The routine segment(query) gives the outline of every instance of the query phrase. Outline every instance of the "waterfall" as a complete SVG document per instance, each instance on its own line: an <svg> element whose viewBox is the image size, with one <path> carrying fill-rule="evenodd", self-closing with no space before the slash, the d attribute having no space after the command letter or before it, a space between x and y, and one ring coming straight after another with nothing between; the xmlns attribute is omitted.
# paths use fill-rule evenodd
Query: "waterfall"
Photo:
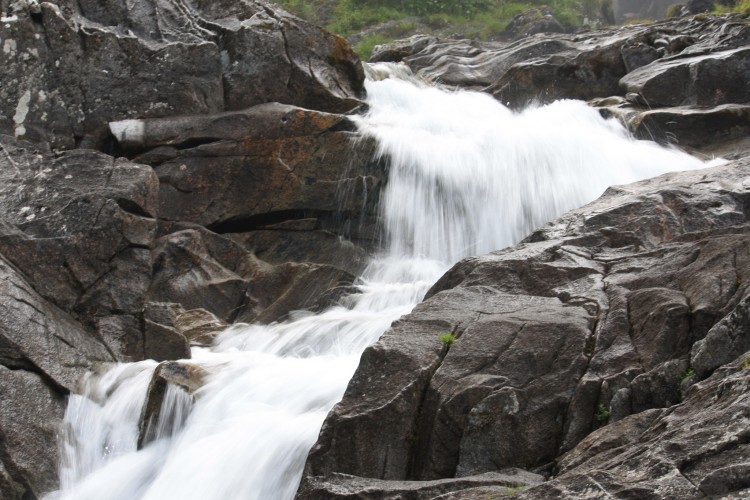
<svg viewBox="0 0 750 500"><path fill-rule="evenodd" d="M289 499L294 496L307 455L329 410L340 400L365 348L377 340L393 321L412 310L430 287L457 259L509 246L548 220L597 197L610 185L630 182L673 170L699 168L704 165L686 154L634 139L615 121L607 121L581 101L561 101L515 113L481 92L448 91L417 81L400 66L380 65L370 68L367 86L369 111L355 120L361 133L376 138L379 154L389 162L389 178L382 198L381 213L386 233L386 248L382 255L375 255L357 283L357 291L341 300L339 304L317 314L298 312L287 321L270 325L235 325L222 332L210 348L193 348L193 358L182 363L197 365L206 372L205 384L194 392L195 401L179 390L167 395L160 417L177 423L162 426L154 441L137 450L139 415L156 363L152 361L118 365L104 374L93 374L86 380L84 394L71 396L65 418L60 464L61 490L50 494L47 499Z"/></svg>

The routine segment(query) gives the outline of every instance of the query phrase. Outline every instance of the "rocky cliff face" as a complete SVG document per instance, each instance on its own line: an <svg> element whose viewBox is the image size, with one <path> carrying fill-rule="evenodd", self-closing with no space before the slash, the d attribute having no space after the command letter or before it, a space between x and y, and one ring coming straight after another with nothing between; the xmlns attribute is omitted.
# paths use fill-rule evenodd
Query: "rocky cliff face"
<svg viewBox="0 0 750 500"><path fill-rule="evenodd" d="M376 60L401 60L424 77L493 93L497 98L520 107L537 94L542 102L560 98L589 99L606 116L618 116L638 135L698 148L724 150L733 161L711 169L668 175L627 186L611 187L600 199L537 230L516 247L460 261L432 287L424 302L396 323L365 353L342 401L331 412L309 457L299 498L483 499L488 498L743 498L750 494L747 389L750 378L750 342L746 322L750 265L748 210L750 179L747 137L748 72L742 69L750 26L744 18L699 17L583 35L539 35L509 44L481 44L416 37L379 49ZM458 339L447 347L438 338L449 331ZM519 469L530 475L487 479L487 474L519 474Z"/></svg>
<svg viewBox="0 0 750 500"><path fill-rule="evenodd" d="M81 375L98 364L148 358L164 360L190 357L189 344L206 344L227 321L275 321L294 309L319 307L357 274L376 235L374 215L383 169L371 161L371 144L354 145L355 129L344 113L358 107L364 90L362 66L345 40L308 24L265 2L164 1L130 2L17 0L0 2L0 358L0 498L35 498L56 487L57 433L68 392L75 391Z"/></svg>

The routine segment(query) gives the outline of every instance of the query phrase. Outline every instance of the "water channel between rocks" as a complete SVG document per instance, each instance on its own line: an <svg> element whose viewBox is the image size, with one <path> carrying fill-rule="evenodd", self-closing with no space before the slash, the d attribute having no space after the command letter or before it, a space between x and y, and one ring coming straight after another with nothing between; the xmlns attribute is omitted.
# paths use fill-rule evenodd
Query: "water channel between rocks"
<svg viewBox="0 0 750 500"><path fill-rule="evenodd" d="M410 312L436 280L460 258L496 250L518 242L532 230L568 210L594 200L610 185L628 183L670 171L700 168L705 165L689 155L631 138L618 122L604 120L597 111L578 101L561 101L515 113L484 93L445 90L419 82L392 66L380 65L368 68L368 114L355 118L361 133L373 136L389 166L388 182L381 199L386 251L373 257L358 282L357 292L341 299L339 304L317 314L298 312L285 322L268 325L235 325L222 332L210 348L193 348L193 359L183 362L198 365L209 374L193 396L173 385L167 390L159 422L154 423L154 440L138 451L138 422L156 361L120 364L103 374L89 376L84 395L71 395L65 417L60 466L61 491L48 495L47 499L291 499L295 494L307 455L329 410L340 400L363 352L399 317Z"/></svg>

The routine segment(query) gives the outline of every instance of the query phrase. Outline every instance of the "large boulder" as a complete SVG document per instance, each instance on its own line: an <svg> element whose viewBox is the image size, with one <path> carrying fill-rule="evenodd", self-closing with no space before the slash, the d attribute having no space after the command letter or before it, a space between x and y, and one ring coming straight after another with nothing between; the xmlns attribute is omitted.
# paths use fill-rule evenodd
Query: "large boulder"
<svg viewBox="0 0 750 500"><path fill-rule="evenodd" d="M624 76L620 83L626 93L638 93L644 101L652 106L670 106L693 105L707 107L730 103L750 103L750 89L747 84L747 75L750 71L750 47L741 47L687 56L678 56L661 60L639 68Z"/></svg>
<svg viewBox="0 0 750 500"><path fill-rule="evenodd" d="M151 168L89 150L76 150L55 155L36 151L34 147L0 135L0 204L5 222L0 229L0 253L27 277L36 292L80 321L106 341L112 351L123 358L143 359L141 327L142 310L151 275L150 248L155 237L158 193L158 179Z"/></svg>
<svg viewBox="0 0 750 500"><path fill-rule="evenodd" d="M305 262L334 266L356 275L366 263L366 248L373 247L378 238L377 205L385 173L382 164L374 159L374 143L358 136L350 119L342 115L325 113L274 103L256 106L243 111L171 118L111 122L110 128L122 149L140 161L153 166L160 179L160 217L164 220L162 234L173 232L193 224L230 237L236 244L269 263ZM167 227L167 221L174 221L173 227Z"/></svg>
<svg viewBox="0 0 750 500"><path fill-rule="evenodd" d="M15 500L39 497L56 486L58 453L57 436L65 405L64 394L77 389L78 380L99 362L112 362L115 356L67 313L43 298L9 260L0 252L0 401L0 497Z"/></svg>
<svg viewBox="0 0 750 500"><path fill-rule="evenodd" d="M58 149L70 149L81 144L101 148L108 146L107 123L114 120L208 113L242 109L261 103L277 101L325 111L344 112L356 107L362 94L363 73L358 59L346 40L308 24L263 1L243 2L228 1L210 2L195 0L181 3L179 8L167 0L156 0L127 7L120 2L58 0L54 3L19 0L12 2L0 26L3 49L0 53L0 111L0 133L47 143Z"/></svg>
<svg viewBox="0 0 750 500"><path fill-rule="evenodd" d="M654 408L671 407L681 401L693 343L701 339L749 293L750 266L746 204L749 200L750 161L744 160L714 169L675 174L608 190L601 199L542 228L517 247L461 261L432 287L425 301L391 327L375 345L367 349L343 399L329 415L307 463L307 476L333 477L335 473L390 480L431 480L474 475L509 467L552 471L555 459L605 423ZM438 337L443 332L455 333L456 343L443 347ZM695 447L684 453L704 453ZM732 353L743 351L739 342Z"/></svg>
<svg viewBox="0 0 750 500"><path fill-rule="evenodd" d="M287 262L273 266L256 258L254 254L233 240L194 225L189 229L169 233L158 240L154 250L154 272L147 298L152 303L175 303L186 309L204 309L224 321L258 321L267 323L284 318L291 311L315 306L320 296L330 289L352 283L354 276L339 268L329 265L300 262ZM173 321L146 321L157 329L179 324L177 316Z"/></svg>
<svg viewBox="0 0 750 500"><path fill-rule="evenodd" d="M344 116L318 112L279 104L267 104L241 112L209 116L171 118L156 120L136 120L110 125L123 146L151 148L138 159L154 166L160 180L160 217L167 220L192 222L220 232L241 232L294 219L330 217L334 213L346 214L351 218L373 213L380 179L378 166L372 161L372 146L363 140L355 146L354 124Z"/></svg>
<svg viewBox="0 0 750 500"><path fill-rule="evenodd" d="M750 136L750 104L723 104L712 108L687 106L658 108L650 110L633 110L627 107L623 119L635 136L642 139L653 140L666 144L673 144L683 147L702 148L724 142Z"/></svg>

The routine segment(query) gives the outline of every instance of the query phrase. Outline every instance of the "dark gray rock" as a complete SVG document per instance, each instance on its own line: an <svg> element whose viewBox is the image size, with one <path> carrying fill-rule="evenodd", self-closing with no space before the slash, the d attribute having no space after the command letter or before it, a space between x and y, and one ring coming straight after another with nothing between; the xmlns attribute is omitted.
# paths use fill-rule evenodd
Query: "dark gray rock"
<svg viewBox="0 0 750 500"><path fill-rule="evenodd" d="M210 345L215 337L229 325L205 309L193 309L186 311L182 311L177 314L174 325L177 331L186 337L191 345L206 346Z"/></svg>
<svg viewBox="0 0 750 500"><path fill-rule="evenodd" d="M329 415L307 460L306 475L328 478L335 473L390 480L431 480L474 475L506 467L547 468L561 453L575 448L588 434L610 421L631 422L630 413L667 415L686 396L684 384L691 347L746 296L750 267L750 240L745 208L750 196L750 161L745 160L712 169L674 174L608 190L600 199L542 228L517 247L461 261L432 287L425 301L391 327L375 345L367 349L343 399ZM696 493L690 480L668 480L666 469L640 461L636 471L650 487L631 490L645 494L649 490L662 497ZM437 337L447 330L459 337L450 348L444 348ZM683 452L707 461L709 452L693 447ZM591 481L575 488L575 496L591 486ZM611 492L632 491L622 486L612 486ZM728 422L729 409L718 418Z"/></svg>
<svg viewBox="0 0 750 500"><path fill-rule="evenodd" d="M586 100L596 97L603 97L617 94L619 81L627 72L621 53L621 43L605 43L588 48L582 47L571 57L552 56L541 59L519 62L510 67L507 72L490 86L487 90L501 102L511 104L515 107L522 107L535 102L545 103L564 98Z"/></svg>
<svg viewBox="0 0 750 500"><path fill-rule="evenodd" d="M518 498L580 498L588 495L622 498L701 498L705 497L742 498L748 491L747 465L750 452L748 427L745 423L750 416L750 370L743 368L743 360L739 359L718 369L706 380L692 387L683 403L668 409L652 410L633 415L596 431L557 461L557 475L553 480L528 490Z"/></svg>
<svg viewBox="0 0 750 500"><path fill-rule="evenodd" d="M690 355L690 362L699 378L703 378L720 366L734 360L750 350L750 297L745 297L733 310L712 327L704 338L693 345Z"/></svg>
<svg viewBox="0 0 750 500"><path fill-rule="evenodd" d="M156 0L126 8L119 2L105 2L61 0L55 3L15 2L0 29L5 48L0 73L3 84L0 94L0 132L35 141L49 142L54 148L69 149L81 144L102 148L107 146L107 123L115 120L209 113L242 109L261 103L275 101L328 111L343 112L357 106L362 92L363 73L359 61L346 40L291 16L275 6L262 2L205 2L196 0L181 2L178 8L169 1Z"/></svg>
<svg viewBox="0 0 750 500"><path fill-rule="evenodd" d="M26 280L1 254L0 257L0 359L2 365L12 368L32 371L42 375L47 382L64 392L75 390L79 378L98 361L112 361L114 357L103 344L94 338L66 313L43 299Z"/></svg>
<svg viewBox="0 0 750 500"><path fill-rule="evenodd" d="M621 54L626 72L631 72L660 58L659 50L655 47L646 43L638 41L637 41L623 45L621 49Z"/></svg>
<svg viewBox="0 0 750 500"><path fill-rule="evenodd" d="M277 266L274 270L252 284L252 293L246 295L245 300L237 313L236 321L267 323L285 319L289 312L302 309L318 309L320 305L320 298L341 287L349 287L356 277L334 266L291 262Z"/></svg>
<svg viewBox="0 0 750 500"><path fill-rule="evenodd" d="M29 145L16 142L7 137L0 137L0 202L6 223L0 228L0 252L23 274L38 293L98 333L122 359L143 357L141 318L145 294L148 288L151 274L150 251L156 228L158 180L151 168L89 150L77 150L56 155L36 151Z"/></svg>
<svg viewBox="0 0 750 500"><path fill-rule="evenodd" d="M182 427L194 401L194 394L205 382L208 372L198 365L183 362L167 361L159 364L155 369L147 391L146 399L141 411L139 422L138 447L141 448L156 439L173 434ZM178 394L170 394L171 391Z"/></svg>
<svg viewBox="0 0 750 500"><path fill-rule="evenodd" d="M158 361L181 359L189 359L191 355L189 340L173 325L177 322L177 316L182 309L178 304L148 302L145 306L144 313L144 352L146 358Z"/></svg>
<svg viewBox="0 0 750 500"><path fill-rule="evenodd" d="M65 404L64 398L51 389L39 375L25 370L12 370L0 365L0 439L0 497L9 500L20 500L30 498L37 498L57 487L57 435L59 422L63 416Z"/></svg>
<svg viewBox="0 0 750 500"><path fill-rule="evenodd" d="M336 267L320 264L287 262L274 266L256 258L254 254L230 239L194 225L192 228L169 233L158 240L154 252L154 272L148 297L151 302L175 303L186 309L204 309L224 322L255 321L267 323L281 319L293 310L309 308L315 305L318 297L329 289L352 283L354 276ZM182 338L176 327L178 320L176 316L172 321L162 323ZM157 334L156 339L162 338L163 334Z"/></svg>
<svg viewBox="0 0 750 500"><path fill-rule="evenodd" d="M429 45L434 39L431 37L423 35L414 35L406 39L397 40L389 44L377 45L373 48L373 52L369 62L373 63L380 62L399 62L419 52Z"/></svg>
<svg viewBox="0 0 750 500"><path fill-rule="evenodd" d="M750 103L750 89L747 84L747 75L750 71L750 47L742 47L687 57L675 57L659 61L639 68L625 75L620 83L625 92L633 92L638 94L651 106L680 106L684 105L713 106L731 103Z"/></svg>
<svg viewBox="0 0 750 500"><path fill-rule="evenodd" d="M363 233L350 233L353 240L360 244L354 244L352 240L344 239L337 233L349 232L347 229L329 218L312 218L308 219L293 220L267 226L248 232L226 234L233 240L237 242L245 248L252 249L257 257L271 264L281 264L287 262L307 262L334 266L355 275L360 273L368 261L368 254L364 249L375 247L374 242L370 242L371 237L378 234L376 230L365 228Z"/></svg>
<svg viewBox="0 0 750 500"><path fill-rule="evenodd" d="M637 138L654 140L663 144L672 144L682 147L702 148L710 145L750 136L750 105L723 104L712 108L678 107L657 108L652 110L636 111L625 115L623 120Z"/></svg>
<svg viewBox="0 0 750 500"><path fill-rule="evenodd" d="M187 309L205 308L225 321L233 319L244 299L245 293L253 276L264 271L270 272L271 267L259 261L250 253L245 251L227 239L203 229L187 229L166 235L158 240L154 251L154 265L153 278L148 296L150 301L157 302L176 303Z"/></svg>
<svg viewBox="0 0 750 500"><path fill-rule="evenodd" d="M349 131L353 126L346 117L274 105L251 110L253 127L232 128L210 127L212 133L209 137L196 130L178 130L175 122L171 123L173 140L162 142L165 146L200 136L205 144L174 151L171 158L162 157L152 163L160 179L160 217L169 220L191 222L206 226L218 232L244 232L290 220L338 216L342 222L350 218L355 226L363 216L374 214L382 172L372 159L372 148L365 142L353 144L357 136ZM149 130L167 126L165 119L156 124L141 122ZM143 135L146 144L157 145L158 135ZM147 152L140 161L151 161Z"/></svg>
<svg viewBox="0 0 750 500"><path fill-rule="evenodd" d="M556 99L569 98L586 100L630 93L639 95L642 101L650 106L676 106L684 104L696 104L704 106L747 102L746 53L750 37L750 27L737 15L728 17L706 16L668 20L655 23L624 26L586 33L531 36L510 43L466 41L419 36L381 47L374 56L373 61L403 61L418 75L453 86L489 91L501 102L515 108L523 107L532 102L546 103Z"/></svg>

